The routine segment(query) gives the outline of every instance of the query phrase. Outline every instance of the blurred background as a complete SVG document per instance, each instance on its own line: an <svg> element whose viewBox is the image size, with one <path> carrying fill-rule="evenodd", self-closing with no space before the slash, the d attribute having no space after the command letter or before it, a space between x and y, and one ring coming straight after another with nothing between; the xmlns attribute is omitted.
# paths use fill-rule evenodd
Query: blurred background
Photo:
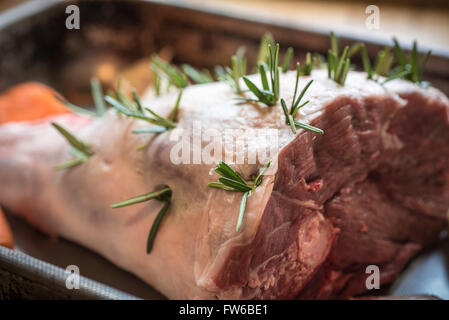
<svg viewBox="0 0 449 320"><path fill-rule="evenodd" d="M331 29L335 31L354 34L362 36L368 33L372 37L380 39L391 39L393 34L405 42L410 42L414 39L418 39L423 46L449 50L449 0L399 0L365 1L354 0L350 1L341 1L269 0L180 0L171 2L200 4L203 8L213 8L223 10L236 10L247 17L267 17L301 25L306 25L320 29ZM380 10L380 30L369 30L365 28L365 20L367 16L364 11L368 5L377 5ZM0 10L3 10L28 0L0 0Z"/></svg>
<svg viewBox="0 0 449 320"><path fill-rule="evenodd" d="M230 58L239 47L245 47L250 67L254 67L261 36L269 31L281 45L281 55L288 46L294 48L296 61L303 61L306 52L316 52L325 56L329 47L329 30L341 37L342 46L359 41L365 42L372 59L385 46L392 46L392 36L397 37L403 48L410 49L414 40L418 40L418 50L422 53L432 49L432 55L427 64L424 78L445 92L449 94L449 0L387 0L371 2L354 0L350 1L250 0L122 0L75 0L71 1L45 0L0 0L0 91L23 81L38 80L55 88L73 101L87 106L90 102L89 78L96 75L107 88L112 88L119 78L131 79L131 85L141 92L151 83L150 58L154 52L177 64L187 63L195 67L212 71L216 65L228 65ZM72 3L80 7L81 30L68 30L65 26L66 17L65 8ZM360 68L360 57L355 57L352 61L354 68ZM373 13L378 15L378 25L373 26ZM373 4L378 12L368 10Z"/></svg>

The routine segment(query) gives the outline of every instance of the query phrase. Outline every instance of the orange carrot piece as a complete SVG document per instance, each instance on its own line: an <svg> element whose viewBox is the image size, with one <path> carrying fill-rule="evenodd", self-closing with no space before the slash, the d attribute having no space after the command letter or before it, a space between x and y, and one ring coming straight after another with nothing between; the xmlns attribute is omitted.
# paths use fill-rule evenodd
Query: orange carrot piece
<svg viewBox="0 0 449 320"><path fill-rule="evenodd" d="M34 82L27 82L15 86L9 89L0 96L0 124L9 122L38 120L49 116L71 112L66 106L55 98L56 91L40 83Z"/></svg>
<svg viewBox="0 0 449 320"><path fill-rule="evenodd" d="M14 245L12 233L8 223L4 214L0 207L0 246L3 246L12 249Z"/></svg>

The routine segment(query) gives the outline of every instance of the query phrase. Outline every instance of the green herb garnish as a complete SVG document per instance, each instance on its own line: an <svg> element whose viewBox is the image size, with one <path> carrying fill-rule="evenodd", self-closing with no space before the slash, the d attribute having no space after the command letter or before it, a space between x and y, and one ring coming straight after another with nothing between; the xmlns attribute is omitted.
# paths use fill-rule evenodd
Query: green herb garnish
<svg viewBox="0 0 449 320"><path fill-rule="evenodd" d="M57 129L60 134L64 137L71 146L70 152L75 156L75 159L69 161L61 164L54 167L55 170L59 170L68 168L76 166L86 161L90 157L94 154L93 152L87 144L78 139L72 134L61 126L56 123L52 122L52 126Z"/></svg>
<svg viewBox="0 0 449 320"><path fill-rule="evenodd" d="M390 70L394 59L394 57L391 53L391 49L387 47L385 48L377 54L376 60L373 68L370 61L366 48L364 44L362 44L361 49L361 53L362 61L364 69L367 74L367 78L371 80L378 81L378 78L374 78L375 74L386 76L385 80L381 82L382 85L390 81L395 79L402 78L409 73L410 73L410 69L408 65L406 65L404 70L401 69L394 72Z"/></svg>
<svg viewBox="0 0 449 320"><path fill-rule="evenodd" d="M270 64L270 50L276 46L276 43L271 33L268 32L263 35L261 39L260 44L257 62L257 66L262 63L268 65ZM284 59L281 65L282 74L288 71L290 67L293 57L294 53L294 49L289 46L284 56Z"/></svg>
<svg viewBox="0 0 449 320"><path fill-rule="evenodd" d="M240 78L246 75L247 65L245 55L245 51L244 47L240 47L235 55L232 56L231 61L231 67L226 67L224 68L220 66L215 67L215 72L218 80L228 82L235 93L240 94L242 91L240 84Z"/></svg>
<svg viewBox="0 0 449 320"><path fill-rule="evenodd" d="M267 32L262 37L260 43L257 61L257 65L258 64L262 63L269 64L269 54L270 46L273 47L275 46L275 41L271 33Z"/></svg>
<svg viewBox="0 0 449 320"><path fill-rule="evenodd" d="M286 123L290 126L293 133L296 134L296 127L298 127L321 134L325 133L323 130L294 120L294 118L299 109L306 105L310 101L308 100L301 104L301 101L305 93L310 86L314 82L311 79L302 90L297 97L299 79L300 73L301 75L300 66L297 62L296 73L296 77L295 88L291 106L289 111L288 109L285 100L281 98L281 104L284 114L286 118Z"/></svg>
<svg viewBox="0 0 449 320"><path fill-rule="evenodd" d="M394 56L391 52L391 48L389 47L385 47L384 49L379 52L378 53L375 61L374 68L374 72L382 76L388 76L390 73L392 65L394 61ZM366 49L364 45L363 45L365 52L366 56Z"/></svg>
<svg viewBox="0 0 449 320"><path fill-rule="evenodd" d="M175 105L169 118L166 118L161 116L149 108L145 107L146 108L142 107L140 100L134 89L133 92L133 97L134 103L131 105L118 100L110 96L106 96L105 99L107 102L119 112L127 116L146 121L159 127L154 128L146 128L133 130L132 132L137 134L140 133L159 133L167 131L175 127L175 121L177 114L179 106L179 102L182 95L182 90L179 92L176 104ZM149 117L144 110L148 111L153 117Z"/></svg>
<svg viewBox="0 0 449 320"><path fill-rule="evenodd" d="M424 68L431 53L431 49L427 52L421 62L419 62L419 56L417 48L417 41L413 41L413 46L410 55L406 56L395 37L394 40L394 48L396 55L397 60L399 64L399 71L405 72L407 70L411 71L404 75L404 78L414 83L418 83L419 85L424 86L428 85L428 83L422 80Z"/></svg>
<svg viewBox="0 0 449 320"><path fill-rule="evenodd" d="M260 89L247 77L243 75L243 79L248 88L256 97L256 99L244 98L238 100L258 102L266 104L267 106L271 106L275 105L279 98L279 94L280 90L279 85L279 68L278 64L279 48L279 44L276 44L275 48L268 44L269 52L269 62L268 66L264 63L259 63L258 67L261 80L262 84L262 89ZM267 76L267 66L268 68L270 82L268 81Z"/></svg>
<svg viewBox="0 0 449 320"><path fill-rule="evenodd" d="M106 111L106 107L104 103L102 90L100 82L97 78L93 77L90 81L91 87L91 93L96 111L94 112L84 108L71 103L57 95L55 95L55 98L66 106L71 110L76 113L85 114L91 116L95 116L102 117Z"/></svg>
<svg viewBox="0 0 449 320"><path fill-rule="evenodd" d="M157 95L155 96L160 96L161 92L162 79L158 72L153 68L152 67L153 80L152 82L155 94Z"/></svg>
<svg viewBox="0 0 449 320"><path fill-rule="evenodd" d="M219 182L209 182L208 187L221 189L223 190L237 192L243 192L243 193L239 209L239 213L237 222L236 227L236 232L239 231L242 224L244 214L246 206L247 198L250 197L257 187L261 184L263 175L271 164L271 159L262 169L257 176L253 181L245 181L239 174L223 161L219 161L215 170L220 176Z"/></svg>
<svg viewBox="0 0 449 320"><path fill-rule="evenodd" d="M340 56L339 50L339 46L338 39L332 31L330 35L331 48L328 52L328 64L327 62L328 70L328 78L333 80L343 86L345 82L350 66L350 57L354 54L359 50L361 44L357 43L351 46L351 49L349 46L345 46Z"/></svg>
<svg viewBox="0 0 449 320"><path fill-rule="evenodd" d="M200 84L209 83L214 81L210 73L207 69L201 71L187 64L183 64L182 67L183 72L195 83Z"/></svg>
<svg viewBox="0 0 449 320"><path fill-rule="evenodd" d="M314 65L311 53L307 51L305 63L303 66L299 67L299 74L302 76L307 76L311 75L312 70ZM297 68L298 70L298 65Z"/></svg>
<svg viewBox="0 0 449 320"><path fill-rule="evenodd" d="M94 103L96 110L97 115L101 117L105 114L106 110L106 106L104 102L103 93L100 81L96 78L95 77L90 80L90 82L92 95L94 102Z"/></svg>
<svg viewBox="0 0 449 320"><path fill-rule="evenodd" d="M284 58L282 65L282 72L284 73L288 71L290 67L292 59L293 59L293 55L294 51L292 47L289 47L286 52Z"/></svg>
<svg viewBox="0 0 449 320"><path fill-rule="evenodd" d="M371 80L378 81L378 78L374 78L375 74L383 76L389 76L380 84L383 84L394 79L402 77L410 71L407 70L403 71L399 70L399 71L393 74L390 70L394 59L394 57L391 53L391 49L387 47L380 51L377 55L375 62L374 67L372 67L366 48L364 44L362 44L360 50L361 48L361 53L362 61L364 69L367 74L367 78Z"/></svg>
<svg viewBox="0 0 449 320"><path fill-rule="evenodd" d="M152 58L152 69L160 75L164 74L170 84L180 89L184 88L188 86L188 81L186 75L182 72L176 67L166 62L161 59L155 54Z"/></svg>
<svg viewBox="0 0 449 320"><path fill-rule="evenodd" d="M141 195L133 197L127 200L120 202L111 205L112 208L119 208L140 203L155 199L164 203L163 207L159 211L151 227L147 241L147 255L151 252L157 232L161 222L167 211L171 202L172 192L169 187L164 187L162 189Z"/></svg>

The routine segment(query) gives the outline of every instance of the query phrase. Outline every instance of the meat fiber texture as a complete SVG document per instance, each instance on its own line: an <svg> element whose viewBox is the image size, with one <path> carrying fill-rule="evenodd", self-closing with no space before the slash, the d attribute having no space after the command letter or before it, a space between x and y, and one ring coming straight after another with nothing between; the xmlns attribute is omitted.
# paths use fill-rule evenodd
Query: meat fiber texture
<svg viewBox="0 0 449 320"><path fill-rule="evenodd" d="M57 116L38 122L9 123L0 127L0 204L51 235L59 235L96 251L117 265L135 274L169 298L176 299L253 299L342 298L365 292L366 266L377 265L380 269L380 285L393 281L403 267L418 251L436 240L444 226L449 204L449 103L447 97L435 88L424 89L410 82L395 80L383 86L367 79L364 73L350 71L344 87L328 79L325 71L317 70L309 77L300 77L300 89L313 77L314 81L302 100L311 100L297 115L295 119L325 130L323 135L299 129L295 135L286 123L280 104L270 107L260 104L238 102L227 83L216 83L191 86L185 89L180 106L177 128L161 134L132 134L133 129L147 127L148 123L128 118L111 109L101 120L73 114ZM219 151L212 160L198 157L198 147L203 150L212 143L203 138L208 130L227 136L220 150L240 152L240 164L235 158L228 163L246 179L257 174L268 159L249 162L250 148L277 145L270 171L248 201L241 229L237 232L236 225L242 193L209 188L206 184L219 178L213 170ZM113 203L154 190L163 185L169 186L173 192L171 205L158 231L152 252L146 253L147 237L154 219L163 204L155 200L118 209L110 209ZM68 144L51 125L50 120L59 123L90 145L95 153L87 162L69 169L56 172L52 167L72 158ZM177 97L175 93L153 99L144 98L144 104L167 116ZM281 95L290 106L294 90L295 72L281 74ZM261 138L259 130L247 145L239 143L237 138L245 137L253 129L276 130L276 143ZM180 152L177 136L185 139L186 144ZM149 143L142 151L135 150L144 143Z"/></svg>

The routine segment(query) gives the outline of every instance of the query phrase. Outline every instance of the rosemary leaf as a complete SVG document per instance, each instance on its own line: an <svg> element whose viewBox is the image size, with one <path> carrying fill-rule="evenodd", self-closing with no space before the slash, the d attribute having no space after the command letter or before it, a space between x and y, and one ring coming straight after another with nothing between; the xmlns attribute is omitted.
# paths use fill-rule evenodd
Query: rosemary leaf
<svg viewBox="0 0 449 320"><path fill-rule="evenodd" d="M183 72L195 83L200 84L209 83L214 81L208 70L200 71L190 65L186 64L182 65L182 67Z"/></svg>
<svg viewBox="0 0 449 320"><path fill-rule="evenodd" d="M402 68L405 68L406 64L406 60L403 52L401 48L397 39L395 38L393 38L394 43L394 47L397 59L399 63Z"/></svg>
<svg viewBox="0 0 449 320"><path fill-rule="evenodd" d="M303 89L297 99L296 98L296 90L297 88L295 86L295 91L290 112L291 115L294 116L299 108L305 105L306 104L304 104L299 107L298 106L305 93L310 86L313 82L313 80L310 80ZM299 81L295 82L298 83L298 82ZM296 85L297 87L297 84Z"/></svg>
<svg viewBox="0 0 449 320"><path fill-rule="evenodd" d="M363 44L359 42L358 42L354 44L349 48L348 54L348 58L350 58L356 54L361 48L361 47Z"/></svg>
<svg viewBox="0 0 449 320"><path fill-rule="evenodd" d="M262 176L270 165L271 161L268 162L259 173L255 180L251 182L245 181L239 174L223 161L219 161L216 166L215 171L220 175L219 182L212 182L208 183L208 187L220 189L227 191L236 192L241 192L243 193L241 202L239 212L236 228L236 232L239 231L243 220L243 216L245 211L247 199L255 190L261 183Z"/></svg>
<svg viewBox="0 0 449 320"><path fill-rule="evenodd" d="M299 127L311 131L321 134L324 134L323 130L317 128L294 120L294 116L296 115L297 111L309 102L309 100L305 101L304 103L300 104L302 98L307 90L313 82L313 80L310 80L303 89L297 99L296 96L297 92L299 75L300 73L299 64L297 64L297 73L296 77L295 88L291 107L289 112L285 100L281 97L281 104L286 120L286 124L290 125L291 130L295 135L297 132L295 127Z"/></svg>
<svg viewBox="0 0 449 320"><path fill-rule="evenodd" d="M180 90L178 94L177 99L175 103L175 105L170 114L169 119L169 120L173 122L173 123L177 121L178 112L179 108L180 101L183 93L183 90Z"/></svg>
<svg viewBox="0 0 449 320"><path fill-rule="evenodd" d="M226 186L233 188L238 191L239 191L245 192L250 190L252 189L245 184L247 183L242 183L232 179L225 177L220 177L219 179L219 183L220 182Z"/></svg>
<svg viewBox="0 0 449 320"><path fill-rule="evenodd" d="M332 31L330 34L331 48L331 52L337 57L339 55L338 44L338 39Z"/></svg>
<svg viewBox="0 0 449 320"><path fill-rule="evenodd" d="M163 218L165 215L169 207L170 203L171 202L167 201L158 213L152 225L147 241L147 254L150 254L152 250L156 235Z"/></svg>
<svg viewBox="0 0 449 320"><path fill-rule="evenodd" d="M106 107L103 98L103 92L102 90L100 81L96 78L95 77L90 80L92 96L93 97L94 103L96 110L97 115L101 117L102 116L104 115L106 111Z"/></svg>
<svg viewBox="0 0 449 320"><path fill-rule="evenodd" d="M259 71L261 78L262 86L264 90L269 90L269 86L267 77L267 73L266 66L264 63L260 63L259 66Z"/></svg>
<svg viewBox="0 0 449 320"><path fill-rule="evenodd" d="M71 146L70 152L75 156L75 159L69 161L55 166L54 167L55 170L60 170L76 166L84 162L91 156L94 154L90 148L83 142L79 140L72 134L61 126L53 122L51 124L58 130L69 143Z"/></svg>
<svg viewBox="0 0 449 320"><path fill-rule="evenodd" d="M250 91L255 95L257 99L245 98L238 99L238 100L249 101L253 101L263 103L270 107L276 104L279 98L280 87L279 84L279 68L278 64L279 50L279 43L273 48L270 43L268 46L268 57L269 55L268 64L268 71L270 78L270 82L269 84L266 75L267 71L264 62L259 63L259 74L261 78L262 85L262 89L259 89L248 77L244 76L243 77L244 82Z"/></svg>
<svg viewBox="0 0 449 320"><path fill-rule="evenodd" d="M258 187L261 183L262 176L263 176L268 169L271 164L271 162L273 161L269 160L259 173L254 181L254 183L252 188L252 192L254 192L256 187Z"/></svg>
<svg viewBox="0 0 449 320"><path fill-rule="evenodd" d="M251 195L251 191L246 191L242 196L241 203L239 209L239 213L236 227L236 231L237 233L240 229L242 224L243 218L245 212L247 200L250 195Z"/></svg>
<svg viewBox="0 0 449 320"><path fill-rule="evenodd" d="M156 199L160 201L165 201L167 197L171 197L171 192L172 194L171 188L167 187L162 188L162 189L144 194L142 195L135 196L126 200L111 205L111 208L119 208L144 202L154 199Z"/></svg>
<svg viewBox="0 0 449 320"><path fill-rule="evenodd" d="M379 52L377 56L376 61L374 68L374 72L382 76L386 76L389 73L393 63L394 57L392 53L390 52L392 48L386 47L384 49Z"/></svg>
<svg viewBox="0 0 449 320"><path fill-rule="evenodd" d="M273 46L275 42L273 36L269 33L265 33L262 37L261 39L258 56L257 63L264 63L268 64L269 54L269 45Z"/></svg>
<svg viewBox="0 0 449 320"><path fill-rule="evenodd" d="M382 85L388 82L393 80L402 78L409 74L411 72L410 67L409 65L406 65L406 69L402 71L400 71L388 77L381 83Z"/></svg>
<svg viewBox="0 0 449 320"><path fill-rule="evenodd" d="M340 80L342 76L343 70L346 63L349 59L347 61L347 57L349 48L347 45L344 49L342 54L338 61L337 67L334 74L334 80L339 83L342 84L340 81Z"/></svg>
<svg viewBox="0 0 449 320"><path fill-rule="evenodd" d="M136 91L133 89L132 91L133 99L137 107L137 112L141 113L139 114L144 114L143 108L142 106L139 98Z"/></svg>
<svg viewBox="0 0 449 320"><path fill-rule="evenodd" d="M410 73L404 73L404 79L408 80L412 82L417 83L422 86L427 86L427 83L424 82L422 78L424 70L425 65L432 51L428 51L425 55L420 65L419 62L419 55L417 47L417 43L418 42L414 41L410 55L406 56L403 51L398 42L396 38L394 38L394 47L396 55L397 60L399 64L399 70L405 72L409 67Z"/></svg>
<svg viewBox="0 0 449 320"><path fill-rule="evenodd" d="M240 47L237 51L237 53L231 57L231 67L226 67L224 68L220 66L215 66L215 73L218 80L221 81L228 82L234 92L238 94L242 93L240 85L240 78L246 75L246 69L247 65L245 55L245 47Z"/></svg>
<svg viewBox="0 0 449 320"><path fill-rule="evenodd" d="M152 68L153 74L153 82L152 80L154 90L156 95L156 96L160 96L161 92L162 77L160 75L155 68Z"/></svg>
<svg viewBox="0 0 449 320"><path fill-rule="evenodd" d="M237 172L234 171L229 165L222 161L219 161L215 170L217 173L221 175L230 179L233 179L239 182L244 184L245 183L244 181Z"/></svg>
<svg viewBox="0 0 449 320"><path fill-rule="evenodd" d="M136 129L132 130L132 133L135 134L154 133L162 133L168 131L168 128L159 126L160 127L144 128Z"/></svg>
<svg viewBox="0 0 449 320"><path fill-rule="evenodd" d="M154 69L159 70L165 74L169 80L170 83L181 89L187 87L188 84L187 77L180 71L174 66L173 66L159 58L157 55L153 55L152 60L152 65Z"/></svg>
<svg viewBox="0 0 449 320"><path fill-rule="evenodd" d="M320 134L324 134L324 131L320 129L313 126L296 121L295 122L295 126L299 127L306 130L314 132Z"/></svg>
<svg viewBox="0 0 449 320"><path fill-rule="evenodd" d="M305 75L311 75L312 70L314 65L312 56L310 52L307 52L304 66L300 68L300 75L304 76Z"/></svg>
<svg viewBox="0 0 449 320"><path fill-rule="evenodd" d="M72 111L76 113L90 115L88 116L96 117L97 115L96 113L71 103L64 99L59 96L60 95L55 94L54 96L58 101L62 103Z"/></svg>
<svg viewBox="0 0 449 320"><path fill-rule="evenodd" d="M330 35L331 48L328 52L328 78L333 80L343 86L345 82L347 75L349 71L350 63L349 53L350 49L349 46L345 46L341 55L339 55L338 44L338 39L332 31ZM352 53L359 50L360 44L356 44L351 47Z"/></svg>
<svg viewBox="0 0 449 320"><path fill-rule="evenodd" d="M55 166L52 168L55 170L61 170L73 167L79 165L87 160L84 158L76 158L72 160L71 160Z"/></svg>
<svg viewBox="0 0 449 320"><path fill-rule="evenodd" d="M169 187L164 187L159 190L141 195L133 197L127 200L111 205L111 208L120 208L126 206L132 205L155 199L164 203L163 207L160 210L155 218L151 228L149 234L147 241L147 254L149 254L152 250L155 238L161 222L167 211L171 202L172 192Z"/></svg>
<svg viewBox="0 0 449 320"><path fill-rule="evenodd" d="M79 140L72 134L61 126L56 123L52 122L52 126L54 127L62 134L72 147L83 153L87 157L88 157L94 154L93 153L89 147L83 142Z"/></svg>
<svg viewBox="0 0 449 320"><path fill-rule="evenodd" d="M290 67L293 56L294 51L292 47L289 47L286 52L282 65L282 71L283 73L287 72Z"/></svg>
<svg viewBox="0 0 449 320"><path fill-rule="evenodd" d="M208 187L220 189L228 191L238 191L234 189L235 188L229 187L221 183L217 182L210 182L209 184L208 182Z"/></svg>
<svg viewBox="0 0 449 320"><path fill-rule="evenodd" d="M135 111L131 110L125 105L110 96L106 96L105 99L108 103L118 111L126 115L127 116L146 121L155 125L164 127L169 128L174 128L175 124L171 121L159 115L153 111L149 108L143 108L152 114L156 118L151 118L142 113L139 113ZM139 100L136 95L136 104L141 107Z"/></svg>
<svg viewBox="0 0 449 320"><path fill-rule="evenodd" d="M362 62L363 64L364 69L368 76L368 79L372 79L373 77L373 70L371 66L371 64L366 48L364 44L362 44L360 49L361 51Z"/></svg>

